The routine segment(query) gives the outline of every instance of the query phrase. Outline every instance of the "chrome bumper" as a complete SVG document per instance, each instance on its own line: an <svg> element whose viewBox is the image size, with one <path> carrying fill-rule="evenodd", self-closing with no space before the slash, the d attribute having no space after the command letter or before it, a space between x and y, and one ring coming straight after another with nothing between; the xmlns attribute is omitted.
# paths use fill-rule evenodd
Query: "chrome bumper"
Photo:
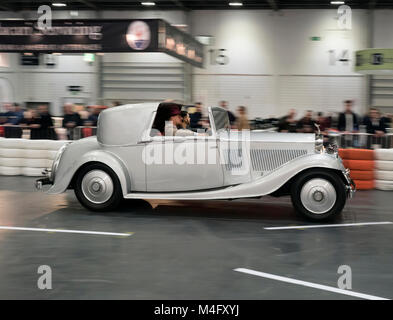
<svg viewBox="0 0 393 320"><path fill-rule="evenodd" d="M347 186L346 184L347 192L347 197L351 199L356 191L356 185L352 179L350 177L350 170L348 169L346 169L344 173L343 171L345 177L347 181Z"/></svg>
<svg viewBox="0 0 393 320"><path fill-rule="evenodd" d="M46 169L41 173L45 176L44 177L39 179L35 181L35 186L37 190L43 190L43 186L45 185L52 184L52 182L49 177L50 175L50 170Z"/></svg>

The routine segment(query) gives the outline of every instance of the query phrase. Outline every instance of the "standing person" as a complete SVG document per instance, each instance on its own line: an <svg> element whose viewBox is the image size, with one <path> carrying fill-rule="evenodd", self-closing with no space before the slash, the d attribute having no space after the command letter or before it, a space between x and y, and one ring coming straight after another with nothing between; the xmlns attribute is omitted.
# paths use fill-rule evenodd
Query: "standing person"
<svg viewBox="0 0 393 320"><path fill-rule="evenodd" d="M296 132L297 127L296 114L296 110L292 108L292 109L289 110L288 114L280 119L278 126L278 131L281 132L289 132L293 133Z"/></svg>
<svg viewBox="0 0 393 320"><path fill-rule="evenodd" d="M386 129L388 126L385 119L380 116L380 113L378 109L374 108L370 108L369 115L368 115L364 118L363 123L366 127L366 129L367 133L374 134L377 136L382 136L386 133Z"/></svg>
<svg viewBox="0 0 393 320"><path fill-rule="evenodd" d="M74 137L74 128L82 125L82 121L78 113L74 112L73 108L74 108L73 104L67 102L64 106L64 116L62 124L62 128L63 127L67 129L67 133L68 139L72 140Z"/></svg>
<svg viewBox="0 0 393 320"><path fill-rule="evenodd" d="M202 127L203 108L203 106L201 102L196 102L195 105L196 110L194 113L190 114L190 128L194 130L201 129Z"/></svg>
<svg viewBox="0 0 393 320"><path fill-rule="evenodd" d="M315 128L316 129L314 120L312 119L313 113L311 110L307 110L304 117L302 119L301 118L297 124L297 132L310 133L311 133L315 132Z"/></svg>
<svg viewBox="0 0 393 320"><path fill-rule="evenodd" d="M23 118L22 123L26 125L30 130L30 139L34 140L37 139L41 139L41 131L40 118L38 113L36 109L31 109L26 112L24 119Z"/></svg>
<svg viewBox="0 0 393 320"><path fill-rule="evenodd" d="M352 111L353 105L353 101L351 100L348 100L344 101L345 111L339 114L338 125L338 130L346 133L357 132L359 129L359 118L357 114L356 114Z"/></svg>
<svg viewBox="0 0 393 320"><path fill-rule="evenodd" d="M229 120L231 127L234 127L236 121L236 117L235 116L228 108L228 102L223 100L219 102L219 106L227 110L228 114Z"/></svg>
<svg viewBox="0 0 393 320"><path fill-rule="evenodd" d="M236 119L236 126L239 131L246 130L250 130L249 120L248 119L247 110L245 106L239 106L237 112L238 110L238 116Z"/></svg>
<svg viewBox="0 0 393 320"><path fill-rule="evenodd" d="M56 139L56 135L53 128L53 122L51 114L49 113L48 106L46 105L42 105L38 106L39 121L40 129L39 131L40 139Z"/></svg>

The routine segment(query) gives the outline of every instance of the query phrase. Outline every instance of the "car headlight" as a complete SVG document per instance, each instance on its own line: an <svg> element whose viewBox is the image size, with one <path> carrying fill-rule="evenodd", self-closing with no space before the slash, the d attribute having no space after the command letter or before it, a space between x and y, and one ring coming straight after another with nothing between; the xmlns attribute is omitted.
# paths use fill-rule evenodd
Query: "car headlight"
<svg viewBox="0 0 393 320"><path fill-rule="evenodd" d="M49 178L52 182L54 181L57 169L61 159L61 157L67 147L69 143L66 143L60 148L56 154L55 158L53 162Z"/></svg>
<svg viewBox="0 0 393 320"><path fill-rule="evenodd" d="M323 152L324 149L323 144L323 138L321 137L317 137L315 143L315 150L318 152Z"/></svg>

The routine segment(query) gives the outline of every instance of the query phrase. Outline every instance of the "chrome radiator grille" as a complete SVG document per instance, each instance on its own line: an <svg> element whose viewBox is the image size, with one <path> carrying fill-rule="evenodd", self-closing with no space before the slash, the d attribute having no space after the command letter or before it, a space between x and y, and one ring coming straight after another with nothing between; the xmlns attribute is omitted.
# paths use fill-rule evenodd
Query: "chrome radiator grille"
<svg viewBox="0 0 393 320"><path fill-rule="evenodd" d="M279 150L273 149L275 150L259 149L251 149L251 159L252 167L253 171L263 171L261 172L271 171L277 168L294 159L307 154L307 150Z"/></svg>
<svg viewBox="0 0 393 320"><path fill-rule="evenodd" d="M265 149L251 149L250 153L252 169L253 171L266 172L272 171L290 161L307 154L307 150L291 150L285 149L279 150L275 149L271 150ZM243 164L243 160L242 149L228 149L223 151L225 165L225 169L229 171L238 169L242 168Z"/></svg>

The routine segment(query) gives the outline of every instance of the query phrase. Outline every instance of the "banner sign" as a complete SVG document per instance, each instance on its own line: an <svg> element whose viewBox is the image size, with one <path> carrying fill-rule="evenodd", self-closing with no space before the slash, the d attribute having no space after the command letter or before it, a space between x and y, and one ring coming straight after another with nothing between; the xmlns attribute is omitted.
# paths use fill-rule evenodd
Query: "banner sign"
<svg viewBox="0 0 393 320"><path fill-rule="evenodd" d="M356 51L356 58L355 71L360 73L367 74L380 74L393 73L393 49L368 49L364 50Z"/></svg>
<svg viewBox="0 0 393 320"><path fill-rule="evenodd" d="M203 58L203 45L187 34L170 25L161 19L105 20L73 20L52 20L52 28L40 29L36 21L0 21L0 52L7 52L78 53L111 52L164 52L184 61L202 68Z"/></svg>
<svg viewBox="0 0 393 320"><path fill-rule="evenodd" d="M190 35L172 26L168 23L162 20L161 19L159 30L159 48L163 51L170 55L187 62L195 66L202 68L203 66L203 55L204 49L202 44Z"/></svg>

